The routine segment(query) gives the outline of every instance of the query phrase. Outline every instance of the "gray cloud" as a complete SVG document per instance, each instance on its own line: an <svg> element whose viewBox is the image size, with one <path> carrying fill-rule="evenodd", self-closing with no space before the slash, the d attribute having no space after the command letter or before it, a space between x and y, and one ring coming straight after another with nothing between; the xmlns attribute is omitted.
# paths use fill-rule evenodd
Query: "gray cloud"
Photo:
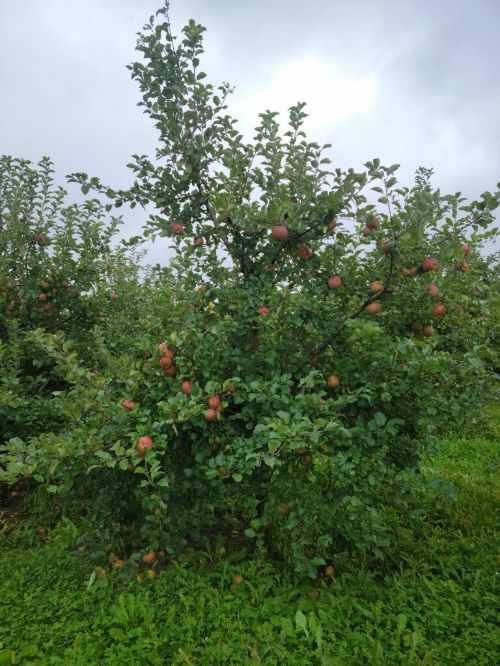
<svg viewBox="0 0 500 666"><path fill-rule="evenodd" d="M273 102L303 99L299 72L311 62L321 63L318 85L311 88L311 138L333 143L332 158L337 165L358 167L376 155L385 163L402 163L402 179L410 179L415 168L422 164L436 168L436 184L449 191L461 190L468 196L477 196L483 189L491 189L500 178L500 84L498 76L498 35L500 31L500 3L496 0L450 0L432 1L308 0L235 2L231 0L173 0L171 15L177 31L191 16L207 27L205 69L213 82L227 80L237 87L231 105L248 135L257 120L257 112ZM159 5L159 0L88 0L84 3L68 0L0 0L0 151L36 160L45 153L54 159L59 176L82 169L116 186L127 184L129 174L125 166L132 153L153 153L156 133L136 105L140 97L124 66L134 59L135 34ZM140 223L140 212L128 216L128 229ZM162 259L162 250L156 247L152 256ZM282 94L276 99L277 85Z"/></svg>

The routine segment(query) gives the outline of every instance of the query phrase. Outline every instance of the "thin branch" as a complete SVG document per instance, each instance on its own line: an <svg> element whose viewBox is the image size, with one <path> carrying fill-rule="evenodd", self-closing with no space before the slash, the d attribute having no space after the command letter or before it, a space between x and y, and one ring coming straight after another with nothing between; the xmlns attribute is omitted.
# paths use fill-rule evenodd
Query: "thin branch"
<svg viewBox="0 0 500 666"><path fill-rule="evenodd" d="M325 351L333 343L335 339L345 328L348 321L355 319L360 316L368 305L375 300L377 300L384 296L388 291L394 270L394 256L391 252L388 275L383 288L378 292L369 296L355 311L345 317L340 323L322 343L312 352L310 354L306 361L302 364L301 369L302 369L307 365L314 364L317 357Z"/></svg>

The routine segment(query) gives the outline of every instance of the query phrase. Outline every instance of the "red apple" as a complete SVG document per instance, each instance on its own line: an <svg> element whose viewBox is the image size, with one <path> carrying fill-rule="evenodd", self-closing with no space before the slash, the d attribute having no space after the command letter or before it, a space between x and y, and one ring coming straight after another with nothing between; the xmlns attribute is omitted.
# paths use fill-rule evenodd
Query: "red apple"
<svg viewBox="0 0 500 666"><path fill-rule="evenodd" d="M163 368L163 371L166 376L173 377L176 375L177 371L176 367L173 365L171 365L171 366Z"/></svg>
<svg viewBox="0 0 500 666"><path fill-rule="evenodd" d="M275 225L271 227L271 235L273 239L281 241L286 239L288 237L289 233L288 227L284 225Z"/></svg>
<svg viewBox="0 0 500 666"><path fill-rule="evenodd" d="M437 296L439 294L440 290L438 286L432 283L427 285L426 284L425 291L433 296Z"/></svg>
<svg viewBox="0 0 500 666"><path fill-rule="evenodd" d="M313 458L310 454L306 454L303 459L303 463L308 466L312 465L313 463Z"/></svg>
<svg viewBox="0 0 500 666"><path fill-rule="evenodd" d="M47 294L46 294L42 292L38 294L38 300L42 302L46 301L47 299Z"/></svg>
<svg viewBox="0 0 500 666"><path fill-rule="evenodd" d="M215 395L211 395L208 399L207 403L209 408L215 410L219 409L221 402L219 396Z"/></svg>
<svg viewBox="0 0 500 666"><path fill-rule="evenodd" d="M181 391L186 395L190 395L192 391L192 382L189 380L185 380L181 385Z"/></svg>
<svg viewBox="0 0 500 666"><path fill-rule="evenodd" d="M377 293L383 289L385 284L381 281L377 280L370 282L370 291L373 293Z"/></svg>
<svg viewBox="0 0 500 666"><path fill-rule="evenodd" d="M446 307L442 304L436 304L432 310L432 315L440 317L445 315L447 311Z"/></svg>
<svg viewBox="0 0 500 666"><path fill-rule="evenodd" d="M174 358L169 355L165 355L167 356L162 356L159 361L159 365L163 368L168 368L172 366L173 364L173 359Z"/></svg>
<svg viewBox="0 0 500 666"><path fill-rule="evenodd" d="M382 240L379 245L380 250L384 253L387 254L391 252L391 245L389 241L387 240Z"/></svg>
<svg viewBox="0 0 500 666"><path fill-rule="evenodd" d="M374 219L368 222L367 222L366 226L371 229L373 230L379 228L381 225L381 220L378 218L374 218Z"/></svg>
<svg viewBox="0 0 500 666"><path fill-rule="evenodd" d="M297 252L300 259L305 261L309 259L312 255L312 251L311 248L306 245L300 245Z"/></svg>
<svg viewBox="0 0 500 666"><path fill-rule="evenodd" d="M430 257L426 257L422 263L422 269L427 272L432 271L434 271L437 267L437 262L434 258Z"/></svg>
<svg viewBox="0 0 500 666"><path fill-rule="evenodd" d="M270 308L268 306L262 305L263 306L259 306L258 310L261 316L266 317L268 316L270 312Z"/></svg>
<svg viewBox="0 0 500 666"><path fill-rule="evenodd" d="M341 277L336 275L337 276L333 276L329 277L328 282L328 287L331 289L336 289L340 287L342 283L342 281Z"/></svg>
<svg viewBox="0 0 500 666"><path fill-rule="evenodd" d="M153 439L149 436L142 436L137 440L136 447L137 451L140 456L144 456L149 449L150 451L153 447Z"/></svg>
<svg viewBox="0 0 500 666"><path fill-rule="evenodd" d="M470 252L471 249L469 245L467 244L463 244L461 247L461 249L464 255L467 256Z"/></svg>
<svg viewBox="0 0 500 666"><path fill-rule="evenodd" d="M157 349L164 355L172 355L173 357L173 351L168 348L168 344L165 342L161 342L163 343L158 344Z"/></svg>
<svg viewBox="0 0 500 666"><path fill-rule="evenodd" d="M183 233L184 228L182 224L177 222L170 224L170 228L173 234L175 235L179 235Z"/></svg>
<svg viewBox="0 0 500 666"><path fill-rule="evenodd" d="M366 312L370 314L377 314L381 312L382 308L381 303L376 301L373 301L366 306Z"/></svg>
<svg viewBox="0 0 500 666"><path fill-rule="evenodd" d="M40 284L40 288L45 291L47 291L50 287L50 286L49 282L45 281L42 281Z"/></svg>
<svg viewBox="0 0 500 666"><path fill-rule="evenodd" d="M156 552L153 550L146 552L143 556L142 560L145 564L150 565L154 564L157 558Z"/></svg>
<svg viewBox="0 0 500 666"><path fill-rule="evenodd" d="M43 243L45 239L44 235L40 234L36 234L34 237L35 242L39 243L37 244L41 244Z"/></svg>
<svg viewBox="0 0 500 666"><path fill-rule="evenodd" d="M334 216L330 221L328 225L328 228L331 229L335 229L338 223L337 218Z"/></svg>
<svg viewBox="0 0 500 666"><path fill-rule="evenodd" d="M341 382L339 377L334 374L332 374L328 376L327 381L328 385L332 388L337 388L339 387Z"/></svg>
<svg viewBox="0 0 500 666"><path fill-rule="evenodd" d="M373 230L368 226L365 226L362 230L362 232L361 232L364 237L368 237L372 235L373 234Z"/></svg>
<svg viewBox="0 0 500 666"><path fill-rule="evenodd" d="M216 419L218 413L216 409L210 408L206 410L204 417L206 421L212 421Z"/></svg>
<svg viewBox="0 0 500 666"><path fill-rule="evenodd" d="M199 235L200 236L196 236L193 242L195 246L199 247L203 246L205 241L203 236Z"/></svg>
<svg viewBox="0 0 500 666"><path fill-rule="evenodd" d="M49 314L53 307L53 304L51 303L46 303L44 307L44 312L47 314Z"/></svg>
<svg viewBox="0 0 500 666"><path fill-rule="evenodd" d="M115 292L111 292L109 296L110 300L117 300L119 297L117 293Z"/></svg>
<svg viewBox="0 0 500 666"><path fill-rule="evenodd" d="M122 407L127 411L133 410L137 405L134 401L129 399L125 399L122 403Z"/></svg>

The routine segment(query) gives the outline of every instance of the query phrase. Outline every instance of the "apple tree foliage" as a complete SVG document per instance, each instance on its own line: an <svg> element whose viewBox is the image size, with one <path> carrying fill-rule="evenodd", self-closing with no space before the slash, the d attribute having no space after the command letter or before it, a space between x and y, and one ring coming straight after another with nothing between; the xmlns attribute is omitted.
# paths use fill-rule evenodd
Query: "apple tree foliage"
<svg viewBox="0 0 500 666"><path fill-rule="evenodd" d="M45 157L36 166L25 160L2 156L0 164L0 442L13 437L22 437L63 427L64 415L51 401L54 392L68 387L64 372L51 358L51 348L70 356L70 348L79 352L79 362L98 370L100 363L100 346L113 349L115 337L126 336L137 337L137 314L150 308L148 292L155 279L152 274L139 285L138 253L114 242L121 219L111 216L96 199L89 199L80 205L67 203L67 192L54 184L53 164Z"/></svg>
<svg viewBox="0 0 500 666"><path fill-rule="evenodd" d="M97 196L78 209L83 216L89 207L119 208L124 204L152 209L142 233L130 242L152 239L175 252L161 284L144 290L148 301L136 314L133 326L122 320L97 342L99 371L74 347L68 355L40 332L53 364L66 377L66 385L51 397L52 404L75 418L37 436L11 439L4 448L5 479L32 476L63 498L80 491L93 505L91 514L124 540L171 552L220 522L240 529L261 548L284 557L296 571L314 576L317 569L343 552L383 557L392 546L384 518L387 505L404 512L408 493L406 470L417 468L420 451L451 423L475 423L490 396L498 361L495 349L498 274L492 257L485 259L479 249L496 234L491 225L500 200L498 190L469 203L459 194L445 195L432 186L430 169L419 169L411 187L398 183L398 165L384 166L375 158L361 170L333 168L327 154L330 146L308 141L304 130L305 104L291 106L284 130L275 111L262 112L252 140L245 138L228 112L229 84L213 86L201 68L203 27L190 20L179 42L172 34L166 7L158 11L139 36L137 48L142 58L129 67L142 92L141 106L154 123L160 140L154 157L133 155L133 182L127 189L114 189L80 172L69 178ZM151 437L147 449L136 446L141 437ZM66 260L53 254L46 257L62 266Z"/></svg>

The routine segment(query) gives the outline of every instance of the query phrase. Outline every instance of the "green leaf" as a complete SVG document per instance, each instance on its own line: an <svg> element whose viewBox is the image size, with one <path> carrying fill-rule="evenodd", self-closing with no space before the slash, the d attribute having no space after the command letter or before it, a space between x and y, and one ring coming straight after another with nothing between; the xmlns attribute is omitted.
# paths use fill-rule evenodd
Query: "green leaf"
<svg viewBox="0 0 500 666"><path fill-rule="evenodd" d="M297 610L295 616L295 624L296 628L306 634L306 636L309 636L309 633L307 619L303 612L301 610Z"/></svg>

